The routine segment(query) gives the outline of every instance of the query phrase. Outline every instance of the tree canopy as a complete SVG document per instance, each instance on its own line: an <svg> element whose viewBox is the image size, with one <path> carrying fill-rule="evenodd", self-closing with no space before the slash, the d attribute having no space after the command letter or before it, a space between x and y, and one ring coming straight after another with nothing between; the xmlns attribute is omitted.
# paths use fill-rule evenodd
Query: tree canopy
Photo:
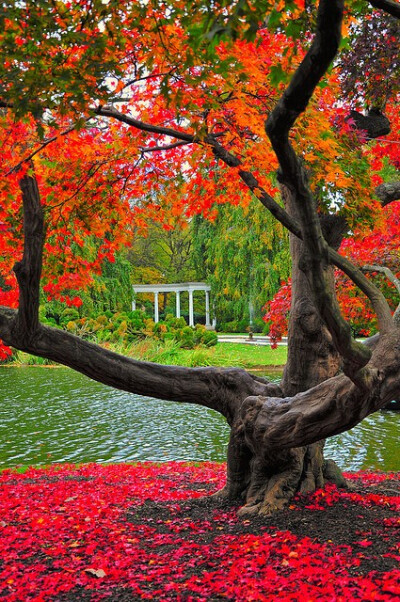
<svg viewBox="0 0 400 602"><path fill-rule="evenodd" d="M2 3L0 126L2 177L0 181L1 277L0 335L4 343L61 362L110 385L144 394L205 405L224 414L232 428L228 457L228 480L223 495L245 497L245 512L268 512L285 502L295 490L320 485L333 472L322 462L317 441L349 428L399 394L399 323L380 289L365 274L351 248L347 255L338 249L344 236L366 237L385 220L391 204L399 199L398 91L394 57L400 5L392 0L359 1L321 0L319 4L295 0L241 2L100 2L44 2ZM117 248L130 243L133 232L145 231L151 221L169 230L180 215L189 218L199 214L213 222L220 204L248 205L251 193L291 235L294 290L291 315L304 334L298 350L307 349L309 372L296 375L290 359L281 388L241 371L198 370L164 367L129 360L73 336L41 325L38 316L41 287L45 295L79 306L79 289L88 285L105 258L111 261ZM340 269L369 300L376 315L379 337L365 346L355 340L333 292L332 267ZM351 47L364 65L356 82L352 59ZM381 35L365 37L365 27L375 23ZM327 366L324 375L312 376L313 366ZM396 227L393 238L394 257L398 253ZM368 274L381 271L369 262ZM344 84L353 80L352 95Z"/></svg>

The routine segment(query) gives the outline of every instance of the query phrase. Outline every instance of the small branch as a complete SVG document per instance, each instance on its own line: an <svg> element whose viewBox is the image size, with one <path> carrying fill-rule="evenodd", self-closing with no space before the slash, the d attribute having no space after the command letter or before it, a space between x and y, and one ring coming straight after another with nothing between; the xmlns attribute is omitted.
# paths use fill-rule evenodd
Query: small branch
<svg viewBox="0 0 400 602"><path fill-rule="evenodd" d="M44 238L44 220L37 182L34 176L26 175L20 180L23 202L23 212L24 248L22 260L14 265L14 271L16 275L19 287L19 306L15 324L15 331L18 338L25 343L35 334L39 325L39 301L40 281L42 266L42 253Z"/></svg>
<svg viewBox="0 0 400 602"><path fill-rule="evenodd" d="M372 265L365 265L360 269L364 272L377 272L385 274L388 279L396 288L400 294L400 281L395 275L389 267L374 264Z"/></svg>
<svg viewBox="0 0 400 602"><path fill-rule="evenodd" d="M392 0L369 0L369 3L375 8L380 9L386 12L391 15L400 19L400 4Z"/></svg>
<svg viewBox="0 0 400 602"><path fill-rule="evenodd" d="M171 76L173 73L174 69L170 69L170 70L164 72L158 73L153 73L146 76L138 77L127 81L124 86L124 89L129 86L133 85L137 83L149 80L167 76ZM115 102L119 102L118 98Z"/></svg>
<svg viewBox="0 0 400 602"><path fill-rule="evenodd" d="M159 151L170 150L181 146L185 146L194 142L200 143L200 140L194 140L192 141L178 141L174 143L164 145L148 147L140 147L139 150L143 153ZM216 138L224 135L224 131L220 133L217 133L206 136L205 140L208 144Z"/></svg>
<svg viewBox="0 0 400 602"><path fill-rule="evenodd" d="M190 142L180 141L177 142L160 146L144 147L140 147L139 149L141 153L146 153L160 151L170 150L181 146L185 146L189 144L190 144Z"/></svg>
<svg viewBox="0 0 400 602"><path fill-rule="evenodd" d="M376 272L383 273L387 278L395 287L398 293L400 294L400 279L396 277L396 276L388 267L384 266L377 265L366 265L362 267L362 271L369 272ZM400 325L400 303L393 314L393 320L395 324Z"/></svg>
<svg viewBox="0 0 400 602"><path fill-rule="evenodd" d="M388 303L382 292L369 280L364 275L361 270L350 261L331 248L329 248L329 255L333 264L344 272L360 289L369 299L376 314L377 314L379 331L383 334L391 330L394 323Z"/></svg>
<svg viewBox="0 0 400 602"><path fill-rule="evenodd" d="M124 114L112 107L100 107L95 110L96 115L113 118L128 125L132 126L142 131L159 134L167 136L190 143L198 142L201 140L194 135L171 128L146 123Z"/></svg>
<svg viewBox="0 0 400 602"><path fill-rule="evenodd" d="M20 168L23 163L30 162L34 157L36 155L40 152L50 144L58 139L59 137L68 135L71 132L76 128L76 123L69 128L43 142L39 147L32 152L26 157L24 158L17 164L8 171L5 175L9 175L11 173L16 171ZM84 121L88 121L93 117L89 117Z"/></svg>
<svg viewBox="0 0 400 602"><path fill-rule="evenodd" d="M244 170L240 170L239 175L242 180L250 190L282 225L298 237L302 239L302 234L300 226L259 184L256 178L251 172ZM217 142L213 136L207 136L206 141L212 148L215 156L224 162L228 167L241 167L242 161L232 153L226 150L222 145Z"/></svg>

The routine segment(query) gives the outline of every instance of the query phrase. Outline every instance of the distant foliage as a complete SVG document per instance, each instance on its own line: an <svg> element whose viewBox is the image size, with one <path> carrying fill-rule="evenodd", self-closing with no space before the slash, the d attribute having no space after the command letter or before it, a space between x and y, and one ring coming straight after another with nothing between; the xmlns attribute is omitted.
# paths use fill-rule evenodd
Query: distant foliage
<svg viewBox="0 0 400 602"><path fill-rule="evenodd" d="M242 204L237 206L225 205L219 207L214 221L206 220L200 217L194 218L194 249L193 254L199 277L210 283L219 330L227 332L245 332L250 326L250 307L252 312L251 318L253 330L261 331L263 327L261 310L266 301L272 297L279 287L280 281L289 276L290 264L289 249L287 237L282 231L282 227L264 209L256 199L249 201L243 199Z"/></svg>

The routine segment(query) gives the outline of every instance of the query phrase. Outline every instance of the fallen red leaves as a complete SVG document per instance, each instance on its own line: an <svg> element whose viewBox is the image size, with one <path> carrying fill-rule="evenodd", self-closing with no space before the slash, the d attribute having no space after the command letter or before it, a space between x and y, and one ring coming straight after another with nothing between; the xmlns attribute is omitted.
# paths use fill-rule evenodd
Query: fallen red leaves
<svg viewBox="0 0 400 602"><path fill-rule="evenodd" d="M399 541L394 535L400 527L399 476L363 473L350 476L362 486L359 490L340 492L331 485L309 497L296 499L285 515L262 520L244 521L237 518L235 509L197 505L196 512L188 500L220 488L225 478L225 466L209 463L195 465L173 462L164 464L56 466L45 470L33 468L22 474L7 470L0 474L0 597L10 601L124 600L143 599L199 601L221 598L238 601L277 599L285 601L393 600L400 596ZM332 527L330 511L343 511L350 510L355 519L349 543L335 538L341 522ZM314 525L325 523L327 533L313 532ZM354 526L363 518L362 529ZM282 524L283 516L288 521L286 529ZM374 549L379 540L379 550Z"/></svg>

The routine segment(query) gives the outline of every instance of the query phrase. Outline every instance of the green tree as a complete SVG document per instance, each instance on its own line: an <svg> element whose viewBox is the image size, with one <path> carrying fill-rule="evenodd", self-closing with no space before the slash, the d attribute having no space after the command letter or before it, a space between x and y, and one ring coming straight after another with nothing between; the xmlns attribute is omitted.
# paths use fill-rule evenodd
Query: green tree
<svg viewBox="0 0 400 602"><path fill-rule="evenodd" d="M281 225L268 213L264 210L258 201L254 199L247 205L223 205L219 207L217 217L213 222L196 215L193 221L194 260L199 278L204 279L211 285L217 323L223 330L227 322L234 322L230 328L242 331L251 325L255 329L262 329L262 308L268 300L272 298L279 287L282 280L288 278L290 271L290 260L288 240Z"/></svg>
<svg viewBox="0 0 400 602"><path fill-rule="evenodd" d="M156 223L150 224L145 236L135 236L128 254L128 259L131 265L133 281L146 283L147 272L151 270L151 280L158 273L159 282L183 282L192 280L195 276L192 259L192 230L189 223L181 220L174 220L173 224L166 230L163 224Z"/></svg>

